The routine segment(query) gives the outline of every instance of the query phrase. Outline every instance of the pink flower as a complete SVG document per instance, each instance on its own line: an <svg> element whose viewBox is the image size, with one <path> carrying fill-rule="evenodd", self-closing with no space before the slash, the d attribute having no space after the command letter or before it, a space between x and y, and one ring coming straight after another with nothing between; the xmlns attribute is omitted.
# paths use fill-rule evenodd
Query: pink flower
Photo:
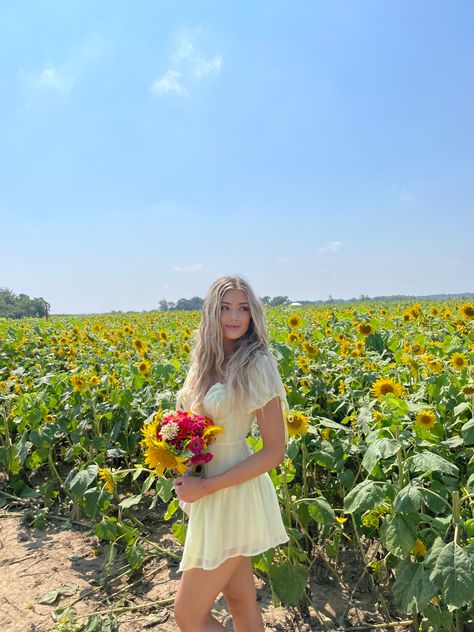
<svg viewBox="0 0 474 632"><path fill-rule="evenodd" d="M193 455L195 456L191 457L190 462L194 465L204 464L207 463L212 460L213 456L209 451L208 453Z"/></svg>
<svg viewBox="0 0 474 632"><path fill-rule="evenodd" d="M202 438L198 436L192 436L190 442L188 446L191 452L195 455L199 454L204 448L204 442Z"/></svg>

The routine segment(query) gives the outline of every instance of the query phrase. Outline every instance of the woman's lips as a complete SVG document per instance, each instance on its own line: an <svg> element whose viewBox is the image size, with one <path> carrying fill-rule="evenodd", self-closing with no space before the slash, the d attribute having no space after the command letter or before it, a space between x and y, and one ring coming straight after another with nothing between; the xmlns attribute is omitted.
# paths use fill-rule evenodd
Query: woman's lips
<svg viewBox="0 0 474 632"><path fill-rule="evenodd" d="M228 325L230 326L226 326L231 329L237 329L241 327L238 325Z"/></svg>

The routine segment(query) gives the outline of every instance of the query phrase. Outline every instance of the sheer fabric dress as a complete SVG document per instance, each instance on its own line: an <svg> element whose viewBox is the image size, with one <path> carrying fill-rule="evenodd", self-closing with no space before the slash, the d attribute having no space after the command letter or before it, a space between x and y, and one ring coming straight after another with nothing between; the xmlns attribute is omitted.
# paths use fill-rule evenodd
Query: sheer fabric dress
<svg viewBox="0 0 474 632"><path fill-rule="evenodd" d="M242 483L219 490L192 503L180 502L180 507L189 515L187 532L182 559L178 570L182 571L197 567L209 570L215 568L228 558L239 555L252 556L284 543L289 539L284 526L278 501L274 486L268 472ZM250 387L248 395L239 407L231 407L224 382L212 385L203 399L204 413L224 428L224 432L216 436L215 442L208 447L214 458L203 466L204 477L216 475L230 468L251 455L252 451L245 438L256 420L256 411L276 396L280 397L281 407L285 416L288 412L286 393L274 359L268 355L261 353L250 373ZM181 406L187 410L193 395L188 389L181 392ZM288 436L285 422L285 441Z"/></svg>

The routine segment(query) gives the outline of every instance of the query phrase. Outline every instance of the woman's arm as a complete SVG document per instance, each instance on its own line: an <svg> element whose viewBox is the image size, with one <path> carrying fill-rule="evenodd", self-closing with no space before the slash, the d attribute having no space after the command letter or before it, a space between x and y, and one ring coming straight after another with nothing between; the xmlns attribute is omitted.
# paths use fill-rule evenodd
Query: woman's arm
<svg viewBox="0 0 474 632"><path fill-rule="evenodd" d="M275 397L256 413L261 435L263 440L263 446L261 450L253 454L234 466L220 474L204 479L193 477L185 477L174 479L174 489L179 499L185 502L193 502L204 496L225 488L243 483L268 471L280 464L283 459L285 451L285 437L284 422L279 397Z"/></svg>

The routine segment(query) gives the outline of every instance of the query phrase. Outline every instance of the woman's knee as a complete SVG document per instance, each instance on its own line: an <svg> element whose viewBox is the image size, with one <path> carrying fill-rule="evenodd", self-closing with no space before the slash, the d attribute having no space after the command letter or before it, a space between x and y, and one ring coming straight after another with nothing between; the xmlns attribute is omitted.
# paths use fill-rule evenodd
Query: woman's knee
<svg viewBox="0 0 474 632"><path fill-rule="evenodd" d="M189 602L187 605L184 601L176 599L174 606L174 619L181 632L194 632L198 629L201 622L199 620L199 614L194 611L189 607ZM202 622L203 625L205 616Z"/></svg>

